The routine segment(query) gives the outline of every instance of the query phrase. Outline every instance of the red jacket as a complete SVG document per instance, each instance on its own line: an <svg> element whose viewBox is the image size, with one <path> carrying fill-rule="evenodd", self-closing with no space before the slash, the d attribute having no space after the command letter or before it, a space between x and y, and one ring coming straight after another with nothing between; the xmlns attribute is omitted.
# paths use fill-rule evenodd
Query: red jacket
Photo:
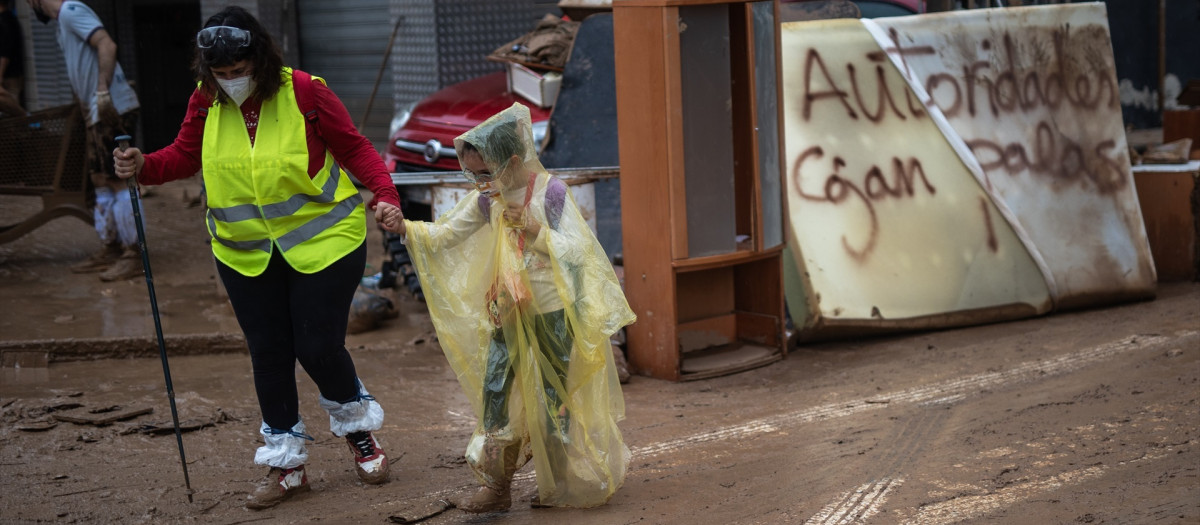
<svg viewBox="0 0 1200 525"><path fill-rule="evenodd" d="M311 153L309 176L315 175L315 168L324 162L324 148L327 146L341 167L351 173L375 195L366 207L373 210L379 201L399 206L399 197L390 175L380 156L369 141L357 131L347 110L331 89L319 82L312 82L312 91L318 112L317 124L320 128L320 134L308 133L308 149ZM189 99L187 112L175 141L161 150L145 155L145 163L138 177L139 183L155 185L192 176L202 168L201 155L205 120L203 116L211 104L212 100L197 89ZM244 116L248 114L258 115L262 101L248 99L241 107ZM252 141L254 137L254 129L250 129Z"/></svg>

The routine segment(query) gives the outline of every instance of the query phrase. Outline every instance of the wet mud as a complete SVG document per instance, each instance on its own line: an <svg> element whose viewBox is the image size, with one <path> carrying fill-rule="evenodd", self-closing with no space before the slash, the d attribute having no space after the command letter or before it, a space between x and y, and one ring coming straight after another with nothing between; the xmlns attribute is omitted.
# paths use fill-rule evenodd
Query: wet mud
<svg viewBox="0 0 1200 525"><path fill-rule="evenodd" d="M475 422L468 402L443 357L422 304L399 294L400 316L346 340L361 378L388 414L377 436L393 462L391 482L373 487L358 482L346 442L331 435L314 386L298 368L301 414L314 438L306 471L314 490L263 512L244 509L245 496L267 470L253 464L259 421L247 354L238 348L237 324L215 284L198 208L187 207L187 194L199 186L188 180L161 188L144 202L154 220L148 227L156 288L163 310L173 384L193 501L189 503L143 279L111 284L66 269L100 246L85 224L61 218L0 249L0 355L11 361L0 370L0 523L385 523L427 517L422 523L726 523L753 524L797 523L1197 523L1200 515L1200 283L1159 284L1155 300L937 332L802 344L782 361L733 375L677 384L635 375L624 387L627 418L620 424L632 456L626 483L606 506L593 509L530 509L528 499L536 489L531 465L517 474L511 511L471 516L444 503L473 492L476 484L461 455ZM26 204L0 196L0 223ZM382 258L377 236L368 245L372 265Z"/></svg>

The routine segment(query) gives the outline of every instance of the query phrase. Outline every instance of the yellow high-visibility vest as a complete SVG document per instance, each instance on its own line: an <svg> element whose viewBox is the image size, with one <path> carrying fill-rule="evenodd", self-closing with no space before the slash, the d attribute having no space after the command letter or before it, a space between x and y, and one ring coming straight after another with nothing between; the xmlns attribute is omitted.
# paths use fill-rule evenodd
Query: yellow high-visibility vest
<svg viewBox="0 0 1200 525"><path fill-rule="evenodd" d="M215 102L206 119L202 147L202 162L208 209L206 217L213 252L218 260L246 276L257 276L265 270L273 249L278 249L292 268L304 273L313 273L323 269L360 246L366 238L364 201L348 177L334 166L333 156L326 149L324 165L313 178L308 175L309 156L305 121L296 99L290 67L282 70L283 83L277 94L262 104L255 141L252 147L240 108L231 103Z"/></svg>

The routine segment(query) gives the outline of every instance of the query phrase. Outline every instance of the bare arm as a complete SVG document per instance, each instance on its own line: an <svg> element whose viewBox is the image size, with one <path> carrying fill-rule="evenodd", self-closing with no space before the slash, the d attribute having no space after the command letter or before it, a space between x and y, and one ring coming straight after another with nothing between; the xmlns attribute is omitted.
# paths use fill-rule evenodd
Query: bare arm
<svg viewBox="0 0 1200 525"><path fill-rule="evenodd" d="M107 91L113 78L116 64L117 50L117 46L105 30L102 28L96 30L88 39L89 45L96 49L98 57L98 78L97 91Z"/></svg>

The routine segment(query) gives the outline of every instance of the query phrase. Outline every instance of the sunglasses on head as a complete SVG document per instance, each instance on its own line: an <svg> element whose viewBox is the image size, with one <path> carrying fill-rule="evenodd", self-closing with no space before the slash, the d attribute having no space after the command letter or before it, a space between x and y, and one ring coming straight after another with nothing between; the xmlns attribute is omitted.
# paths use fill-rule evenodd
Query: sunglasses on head
<svg viewBox="0 0 1200 525"><path fill-rule="evenodd" d="M196 41L199 48L207 49L219 45L230 47L247 47L250 43L252 34L248 31L240 28L229 26L213 26L202 29L196 34Z"/></svg>

